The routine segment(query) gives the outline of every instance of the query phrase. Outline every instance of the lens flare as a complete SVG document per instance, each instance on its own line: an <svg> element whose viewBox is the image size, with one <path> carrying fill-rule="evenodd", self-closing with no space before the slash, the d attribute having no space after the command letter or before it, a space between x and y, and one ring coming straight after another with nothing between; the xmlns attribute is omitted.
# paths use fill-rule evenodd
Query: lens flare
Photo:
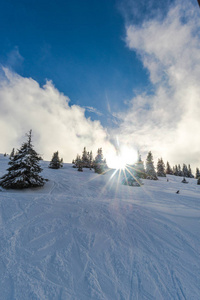
<svg viewBox="0 0 200 300"><path fill-rule="evenodd" d="M137 160L138 156L137 151L127 146L123 146L118 150L118 154L117 152L112 152L108 154L107 153L106 160L109 168L118 169L125 169L126 166L134 164Z"/></svg>

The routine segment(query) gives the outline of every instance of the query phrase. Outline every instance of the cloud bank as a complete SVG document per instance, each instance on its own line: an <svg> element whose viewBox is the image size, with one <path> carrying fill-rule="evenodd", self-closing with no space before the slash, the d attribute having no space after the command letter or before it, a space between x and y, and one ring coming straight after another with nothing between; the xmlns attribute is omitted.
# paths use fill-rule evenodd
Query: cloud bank
<svg viewBox="0 0 200 300"><path fill-rule="evenodd" d="M47 160L51 159L53 152L58 150L65 162L70 162L77 154L82 152L84 145L88 150L93 150L93 153L96 154L97 148L102 146L105 153L113 147L109 141L107 131L101 125L99 121L92 121L84 116L85 110L79 106L75 105L69 106L70 100L56 89L49 80L42 88L36 81L31 78L24 78L4 68L4 76L1 71L0 84L0 125L1 147L0 152L5 152L10 153L13 147L20 147L21 143L25 140L25 135L31 128L33 131L33 143L37 151Z"/></svg>
<svg viewBox="0 0 200 300"><path fill-rule="evenodd" d="M195 7L190 3L184 1L171 7L167 15L164 19L159 18L146 21L141 25L127 25L126 30L126 40L127 46L138 54L149 74L149 77L154 89L153 94L147 93L139 94L130 101L128 110L124 113L116 114L121 121L120 129L118 131L120 139L123 143L127 142L134 145L144 153L151 150L156 158L161 156L172 163L191 163L193 167L200 166L200 140L199 136L200 120L200 33L200 18L197 3Z"/></svg>
<svg viewBox="0 0 200 300"><path fill-rule="evenodd" d="M154 91L141 93L129 101L127 111L112 114L120 120L120 125L114 129L110 128L110 136L105 128L103 128L99 121L93 121L85 117L85 110L101 115L95 108L85 106L85 108L75 105L70 106L70 100L56 89L49 80L42 88L34 79L22 77L6 69L0 71L0 131L1 137L0 152L11 152L12 148L20 146L26 132L33 129L33 143L44 159L50 159L54 151L59 151L65 162L70 162L77 154L81 152L84 146L96 153L97 147L103 147L104 153L113 152L114 148L109 139L115 144L115 135L119 138L120 144L134 147L142 152L144 160L148 151L152 150L155 161L159 156L173 164L180 163L191 163L193 167L200 166L200 140L199 136L200 118L200 86L199 82L200 74L200 9L187 1L181 1L170 7L168 13L151 18L142 23L130 24L130 17L126 27L126 43L128 48L137 53L148 73Z"/></svg>

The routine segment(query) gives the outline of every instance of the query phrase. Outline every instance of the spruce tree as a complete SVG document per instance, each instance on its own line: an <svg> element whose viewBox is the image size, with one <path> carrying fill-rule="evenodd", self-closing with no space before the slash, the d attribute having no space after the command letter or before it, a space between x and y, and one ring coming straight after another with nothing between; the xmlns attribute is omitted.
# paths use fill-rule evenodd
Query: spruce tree
<svg viewBox="0 0 200 300"><path fill-rule="evenodd" d="M71 167L76 168L75 161L73 158L72 162L73 166Z"/></svg>
<svg viewBox="0 0 200 300"><path fill-rule="evenodd" d="M180 164L178 166L178 176L183 176L183 172L182 172Z"/></svg>
<svg viewBox="0 0 200 300"><path fill-rule="evenodd" d="M141 160L141 156L138 151L138 159L136 163L132 166L127 167L124 171L124 175L125 175L122 181L123 186L124 185L133 186L139 186L143 185L143 181L142 183L141 178L146 178L146 173L145 173L143 161Z"/></svg>
<svg viewBox="0 0 200 300"><path fill-rule="evenodd" d="M184 177L188 177L188 169L186 165L187 164L183 164L182 172Z"/></svg>
<svg viewBox="0 0 200 300"><path fill-rule="evenodd" d="M74 158L72 161L73 166L71 167L76 168L80 169L79 170L79 171L83 171L82 168L90 168L90 171L92 167L93 169L93 156L92 151L88 152L86 151L86 147L84 147L82 154L82 156L81 157L78 153L75 160Z"/></svg>
<svg viewBox="0 0 200 300"><path fill-rule="evenodd" d="M9 162L10 167L7 169L8 173L3 176L0 180L0 184L3 188L10 189L18 189L43 186L45 180L39 174L42 170L39 164L41 158L33 148L32 141L32 133L31 129L27 135L27 142L23 143L21 147L18 151L14 156Z"/></svg>
<svg viewBox="0 0 200 300"><path fill-rule="evenodd" d="M150 151L147 156L146 163L146 173L147 177L145 178L153 180L158 180L155 170L154 165L153 159L153 155L152 155L151 151Z"/></svg>
<svg viewBox="0 0 200 300"><path fill-rule="evenodd" d="M59 169L59 168L63 167L63 159L61 159L60 160L58 151L56 152L54 152L52 158L51 162L50 160L49 168L55 169Z"/></svg>
<svg viewBox="0 0 200 300"><path fill-rule="evenodd" d="M78 162L80 158L81 157L77 154L75 161L73 158L72 165L73 163L73 168L77 168L78 166Z"/></svg>
<svg viewBox="0 0 200 300"><path fill-rule="evenodd" d="M105 173L105 172L107 168L106 160L103 157L103 155L102 148L99 148L97 152L97 156L95 158L94 163L94 167L95 173L101 174Z"/></svg>
<svg viewBox="0 0 200 300"><path fill-rule="evenodd" d="M83 168L82 160L80 156L81 155L77 155L76 162L77 167L79 172L82 172L83 171L82 167Z"/></svg>
<svg viewBox="0 0 200 300"><path fill-rule="evenodd" d="M90 167L89 162L89 154L86 150L86 147L84 147L82 154L82 167L89 168Z"/></svg>
<svg viewBox="0 0 200 300"><path fill-rule="evenodd" d="M194 178L194 175L192 173L191 167L189 163L188 168L188 176L186 177L193 178Z"/></svg>
<svg viewBox="0 0 200 300"><path fill-rule="evenodd" d="M165 170L165 165L162 158L160 158L159 160L158 158L157 167L157 176L162 177L166 177Z"/></svg>
<svg viewBox="0 0 200 300"><path fill-rule="evenodd" d="M174 168L173 166L173 175L178 176L178 172L179 174L178 170L178 166L176 164Z"/></svg>
<svg viewBox="0 0 200 300"><path fill-rule="evenodd" d="M139 155L139 150L138 153L138 158L136 163L134 164L133 168L135 169L135 173L138 178L142 178L144 179L146 178L146 174L143 161L142 161L140 153Z"/></svg>
<svg viewBox="0 0 200 300"><path fill-rule="evenodd" d="M93 167L93 155L92 151L90 151L89 156L89 163L90 171Z"/></svg>
<svg viewBox="0 0 200 300"><path fill-rule="evenodd" d="M14 157L15 153L15 149L13 148L10 154L10 159L12 159Z"/></svg>
<svg viewBox="0 0 200 300"><path fill-rule="evenodd" d="M123 186L124 185L133 186L139 186L143 185L143 184L141 180L142 179L138 177L136 173L131 171L132 174L130 174L130 173L125 176L122 181Z"/></svg>
<svg viewBox="0 0 200 300"><path fill-rule="evenodd" d="M196 174L195 178L198 179L200 177L200 173L199 168L196 168Z"/></svg>
<svg viewBox="0 0 200 300"><path fill-rule="evenodd" d="M173 175L173 171L168 161L167 160L166 169L166 174Z"/></svg>

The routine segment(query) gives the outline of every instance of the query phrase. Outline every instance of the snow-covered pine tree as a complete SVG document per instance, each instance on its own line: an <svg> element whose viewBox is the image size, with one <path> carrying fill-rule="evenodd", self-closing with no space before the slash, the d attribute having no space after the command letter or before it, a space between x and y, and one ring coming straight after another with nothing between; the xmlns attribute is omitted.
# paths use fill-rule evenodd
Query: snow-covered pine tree
<svg viewBox="0 0 200 300"><path fill-rule="evenodd" d="M80 158L80 155L77 154L75 161L74 158L72 162L73 166L71 167L76 168L78 167L78 162Z"/></svg>
<svg viewBox="0 0 200 300"><path fill-rule="evenodd" d="M178 166L176 164L173 168L173 175L178 176L179 172L178 171Z"/></svg>
<svg viewBox="0 0 200 300"><path fill-rule="evenodd" d="M173 172L173 176L175 172L175 167L173 166L172 168Z"/></svg>
<svg viewBox="0 0 200 300"><path fill-rule="evenodd" d="M133 166L128 166L124 169L124 178L122 179L122 183L123 185L128 185L128 186L140 186L143 185L143 182L141 181L141 178L146 178L146 173L142 172L140 170L144 170L142 169L142 165L144 169L144 166L138 151L138 160L136 164L134 164ZM142 164L140 164L139 162L142 162ZM139 163L137 166L137 163Z"/></svg>
<svg viewBox="0 0 200 300"><path fill-rule="evenodd" d="M188 177L188 169L186 164L183 164L182 172L184 177Z"/></svg>
<svg viewBox="0 0 200 300"><path fill-rule="evenodd" d="M144 179L146 178L146 174L143 161L142 162L141 156L138 150L138 157L137 161L134 165L133 168L135 169L135 173L138 178L142 178Z"/></svg>
<svg viewBox="0 0 200 300"><path fill-rule="evenodd" d="M13 148L10 154L10 157L8 158L12 159L14 157L15 153L15 149Z"/></svg>
<svg viewBox="0 0 200 300"><path fill-rule="evenodd" d="M33 148L32 141L32 131L31 129L27 135L27 142L23 143L21 147L15 155L9 162L10 167L7 169L8 173L3 176L0 180L0 184L3 188L10 189L19 189L31 187L36 187L43 186L45 181L39 174L42 170L39 164L41 158Z"/></svg>
<svg viewBox="0 0 200 300"><path fill-rule="evenodd" d="M93 167L93 155L92 151L90 151L89 156L89 161L90 171Z"/></svg>
<svg viewBox="0 0 200 300"><path fill-rule="evenodd" d="M130 174L130 173L126 176L123 178L122 183L123 185L134 186L139 186L143 185L143 184L141 180L142 179L138 177L136 173L131 171L134 174Z"/></svg>
<svg viewBox="0 0 200 300"><path fill-rule="evenodd" d="M49 168L55 169L59 169L59 168L63 167L63 159L61 159L60 160L59 155L58 151L57 151L53 153L52 160L50 161Z"/></svg>
<svg viewBox="0 0 200 300"><path fill-rule="evenodd" d="M173 175L173 171L168 161L167 160L166 169L166 174Z"/></svg>
<svg viewBox="0 0 200 300"><path fill-rule="evenodd" d="M188 168L188 176L186 177L193 178L194 178L194 175L192 173L191 167L189 163Z"/></svg>
<svg viewBox="0 0 200 300"><path fill-rule="evenodd" d="M106 160L103 157L103 155L102 148L99 148L97 152L97 156L95 158L94 163L94 167L93 165L95 172L96 173L101 174L105 173L105 172L107 168Z"/></svg>
<svg viewBox="0 0 200 300"><path fill-rule="evenodd" d="M89 160L89 155L87 151L86 152L86 147L84 147L82 154L82 167L89 168L90 167Z"/></svg>
<svg viewBox="0 0 200 300"><path fill-rule="evenodd" d="M80 156L81 155L77 155L76 162L77 167L79 172L82 172L83 171L82 160Z"/></svg>
<svg viewBox="0 0 200 300"><path fill-rule="evenodd" d="M157 176L162 177L166 177L165 170L165 165L162 158L160 158L159 160L158 158L157 167Z"/></svg>
<svg viewBox="0 0 200 300"><path fill-rule="evenodd" d="M183 176L183 172L182 172L180 164L178 164L178 176Z"/></svg>
<svg viewBox="0 0 200 300"><path fill-rule="evenodd" d="M195 177L197 180L200 176L200 172L199 168L196 168L196 175Z"/></svg>
<svg viewBox="0 0 200 300"><path fill-rule="evenodd" d="M145 178L153 180L158 180L155 170L154 165L153 158L153 156L150 150L147 156L146 163L146 173L147 177Z"/></svg>

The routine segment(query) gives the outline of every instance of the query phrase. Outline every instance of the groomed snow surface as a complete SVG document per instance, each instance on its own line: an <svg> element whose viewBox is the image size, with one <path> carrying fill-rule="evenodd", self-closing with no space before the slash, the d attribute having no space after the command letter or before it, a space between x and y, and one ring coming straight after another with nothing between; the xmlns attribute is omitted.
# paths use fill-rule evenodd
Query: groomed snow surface
<svg viewBox="0 0 200 300"><path fill-rule="evenodd" d="M197 184L195 179L188 179L188 184L181 183L182 177L168 176L169 181L162 177L157 181L143 180L143 187L131 187L122 185L116 174L111 180L112 170L105 175L98 175L88 169L78 173L70 164L64 164L63 169L53 170L48 168L48 162L42 162L43 176L49 179L43 188L28 189L19 191L15 190L4 190L0 192L0 299L23 300L29 300L61 299L65 300L104 299L118 300L171 299L200 299L200 188ZM0 177L4 174L7 167L8 158L0 155ZM176 194L177 189L180 193Z"/></svg>

